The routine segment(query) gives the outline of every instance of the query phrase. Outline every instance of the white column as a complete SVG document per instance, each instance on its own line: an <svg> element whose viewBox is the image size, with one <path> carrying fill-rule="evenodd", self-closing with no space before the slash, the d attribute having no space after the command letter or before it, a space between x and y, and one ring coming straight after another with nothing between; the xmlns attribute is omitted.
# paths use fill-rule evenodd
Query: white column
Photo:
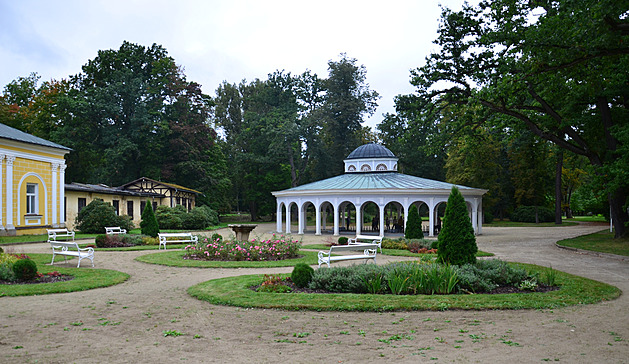
<svg viewBox="0 0 629 364"><path fill-rule="evenodd" d="M4 229L2 216L3 206L2 202L3 198L3 187L2 180L4 161L5 155L1 154L0 155L0 230Z"/></svg>
<svg viewBox="0 0 629 364"><path fill-rule="evenodd" d="M385 206L381 206L383 205L379 206L379 228L380 226L379 236L382 237L384 236L385 224L385 217L384 219L385 213Z"/></svg>
<svg viewBox="0 0 629 364"><path fill-rule="evenodd" d="M362 207L357 207L356 210L355 225L356 223L356 235L360 235L361 233L362 217L361 212L362 214Z"/></svg>
<svg viewBox="0 0 629 364"><path fill-rule="evenodd" d="M333 234L334 236L338 236L340 235L339 232L339 209L337 205L333 205L334 225L334 229Z"/></svg>
<svg viewBox="0 0 629 364"><path fill-rule="evenodd" d="M59 163L51 163L52 181L52 188L51 186L52 194L52 224L53 228L59 228L57 220L58 214L57 202L58 196L58 184L57 186L58 181L57 179L58 175L58 171Z"/></svg>
<svg viewBox="0 0 629 364"><path fill-rule="evenodd" d="M315 216L316 224L315 235L321 235L321 206L316 206L315 209Z"/></svg>
<svg viewBox="0 0 629 364"><path fill-rule="evenodd" d="M290 234L291 232L291 204L289 201L286 207L287 208L286 213L286 231L285 229L286 234Z"/></svg>
<svg viewBox="0 0 629 364"><path fill-rule="evenodd" d="M282 206L281 202L278 201L277 203L276 214L276 230L277 232L281 232L282 230Z"/></svg>
<svg viewBox="0 0 629 364"><path fill-rule="evenodd" d="M478 231L477 235L481 235L482 233L482 228L484 217L482 206L482 198L481 196L478 208L479 218Z"/></svg>
<svg viewBox="0 0 629 364"><path fill-rule="evenodd" d="M61 225L65 226L64 212L65 210L65 170L68 165L60 164L59 169L59 194L58 192L59 199L59 203L58 220L61 224Z"/></svg>
<svg viewBox="0 0 629 364"><path fill-rule="evenodd" d="M322 220L321 227L322 225L322 230L326 230L327 228L327 217L328 215L327 210L327 206L322 212Z"/></svg>
<svg viewBox="0 0 629 364"><path fill-rule="evenodd" d="M300 207L298 205L298 234L304 234L305 227L307 219L305 211L306 210L305 205Z"/></svg>
<svg viewBox="0 0 629 364"><path fill-rule="evenodd" d="M14 156L7 155L6 176L6 223L5 227L12 230L15 229L13 222L13 164L16 157Z"/></svg>
<svg viewBox="0 0 629 364"><path fill-rule="evenodd" d="M436 209L434 205L434 198L430 198L428 207L429 213L429 236L432 237L434 236L434 229L435 221Z"/></svg>

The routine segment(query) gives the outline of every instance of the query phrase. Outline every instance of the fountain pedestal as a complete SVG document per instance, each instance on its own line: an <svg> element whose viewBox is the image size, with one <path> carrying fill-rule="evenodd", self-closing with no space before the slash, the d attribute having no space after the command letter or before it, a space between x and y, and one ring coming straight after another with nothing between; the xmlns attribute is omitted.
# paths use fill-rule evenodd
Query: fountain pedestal
<svg viewBox="0 0 629 364"><path fill-rule="evenodd" d="M257 224L229 224L228 227L230 228L235 232L236 236L236 240L241 241L248 241L250 233L253 230L257 227Z"/></svg>

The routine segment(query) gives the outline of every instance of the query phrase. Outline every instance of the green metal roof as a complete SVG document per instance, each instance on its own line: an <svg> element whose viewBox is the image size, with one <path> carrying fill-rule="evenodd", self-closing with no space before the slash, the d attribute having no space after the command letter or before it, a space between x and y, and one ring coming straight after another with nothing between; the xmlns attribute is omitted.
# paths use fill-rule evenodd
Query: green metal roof
<svg viewBox="0 0 629 364"><path fill-rule="evenodd" d="M44 146L59 149L71 151L73 149L52 142L21 131L17 129L11 127L0 123L0 138L8 139L26 143Z"/></svg>
<svg viewBox="0 0 629 364"><path fill-rule="evenodd" d="M449 183L427 179L399 173L384 172L378 173L349 173L285 190L281 192L304 191L339 190L362 190L397 189L401 190L416 189L424 189L433 190L437 189L446 190L450 190L454 185ZM457 185L460 190L475 190L475 188Z"/></svg>

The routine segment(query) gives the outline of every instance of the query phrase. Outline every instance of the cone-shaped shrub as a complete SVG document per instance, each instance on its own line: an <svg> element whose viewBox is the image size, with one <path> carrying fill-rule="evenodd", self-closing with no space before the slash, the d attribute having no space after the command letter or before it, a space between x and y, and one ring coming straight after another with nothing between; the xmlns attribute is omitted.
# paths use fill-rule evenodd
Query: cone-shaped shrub
<svg viewBox="0 0 629 364"><path fill-rule="evenodd" d="M417 208L411 205L409 208L408 217L405 232L405 239L423 239L424 237L422 229L422 223Z"/></svg>
<svg viewBox="0 0 629 364"><path fill-rule="evenodd" d="M447 203L442 229L438 236L438 257L439 261L455 265L462 265L468 263L475 263L476 259L475 255L478 250L471 221L469 218L465 201L458 188L453 187Z"/></svg>
<svg viewBox="0 0 629 364"><path fill-rule="evenodd" d="M304 263L299 263L295 265L295 266L291 275L291 279L297 287L304 288L308 286L312 279L314 273L314 269L308 265Z"/></svg>
<svg viewBox="0 0 629 364"><path fill-rule="evenodd" d="M150 201L147 201L146 205L142 213L141 218L142 220L140 224L142 234L147 235L153 237L157 237L159 232L159 226Z"/></svg>

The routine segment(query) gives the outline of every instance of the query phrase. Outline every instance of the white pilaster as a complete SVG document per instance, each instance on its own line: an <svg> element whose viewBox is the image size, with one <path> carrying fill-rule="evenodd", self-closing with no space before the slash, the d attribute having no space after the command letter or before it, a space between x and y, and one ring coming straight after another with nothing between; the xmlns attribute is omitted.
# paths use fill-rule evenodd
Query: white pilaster
<svg viewBox="0 0 629 364"><path fill-rule="evenodd" d="M4 229L3 222L4 224L3 218L2 220L3 212L2 214L3 208L3 187L2 178L3 174L4 162L5 155L4 154L0 154L0 230Z"/></svg>
<svg viewBox="0 0 629 364"><path fill-rule="evenodd" d="M361 209L362 211L362 206L360 206L356 208L356 220L355 225L356 223L356 235L360 235L361 234L362 220Z"/></svg>
<svg viewBox="0 0 629 364"><path fill-rule="evenodd" d="M277 203L276 214L276 230L277 232L281 232L282 230L282 203L278 201Z"/></svg>
<svg viewBox="0 0 629 364"><path fill-rule="evenodd" d="M57 217L58 219L59 214L57 201L58 201L58 171L59 163L51 163L52 181L52 224L53 228L59 228ZM43 207L47 209L47 206Z"/></svg>
<svg viewBox="0 0 629 364"><path fill-rule="evenodd" d="M316 202L317 206L315 206L315 218L316 222L315 224L316 226L315 231L315 235L321 235L321 207L318 203L318 201Z"/></svg>
<svg viewBox="0 0 629 364"><path fill-rule="evenodd" d="M305 205L300 205L302 206L298 206L298 234L303 235L304 233L306 218L305 209Z"/></svg>
<svg viewBox="0 0 629 364"><path fill-rule="evenodd" d="M15 229L13 222L13 164L15 160L16 156L7 155L6 174L6 223L5 227L12 230Z"/></svg>
<svg viewBox="0 0 629 364"><path fill-rule="evenodd" d="M65 220L64 216L65 206L65 170L67 167L67 165L63 163L59 165L59 194L58 192L59 199L58 222L61 227L65 227Z"/></svg>
<svg viewBox="0 0 629 364"><path fill-rule="evenodd" d="M291 232L291 204L289 201L286 206L286 231L285 229L286 234L290 234Z"/></svg>
<svg viewBox="0 0 629 364"><path fill-rule="evenodd" d="M385 217L384 219L385 213L385 205L382 205L382 203L379 207L379 235L380 237L384 237L385 225Z"/></svg>
<svg viewBox="0 0 629 364"><path fill-rule="evenodd" d="M336 204L331 207L333 207L334 223L334 228L333 235L335 236L339 236L339 208L337 204Z"/></svg>

